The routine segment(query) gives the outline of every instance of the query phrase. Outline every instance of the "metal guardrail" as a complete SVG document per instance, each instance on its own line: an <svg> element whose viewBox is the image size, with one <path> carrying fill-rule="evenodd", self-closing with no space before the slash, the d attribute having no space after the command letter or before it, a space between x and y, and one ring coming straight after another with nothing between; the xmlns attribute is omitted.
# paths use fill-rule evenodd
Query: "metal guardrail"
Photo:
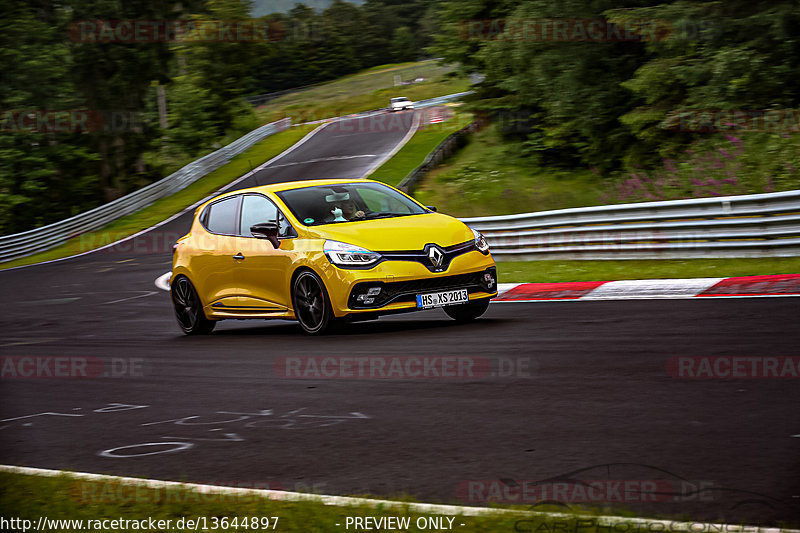
<svg viewBox="0 0 800 533"><path fill-rule="evenodd" d="M23 232L0 237L0 263L52 248L75 236L97 229L120 217L130 214L180 190L225 164L234 156L243 152L256 143L273 134L286 129L291 126L291 119L287 118L260 127L222 148L190 163L174 173L134 192L98 207L58 222Z"/></svg>
<svg viewBox="0 0 800 533"><path fill-rule="evenodd" d="M419 109L439 105L458 100L462 97L472 93L473 91L455 93L430 99L417 101L413 102L415 109ZM336 120L367 116L388 111L389 107L369 110L338 117L333 117L295 124L295 126L299 126L309 124L316 124Z"/></svg>
<svg viewBox="0 0 800 533"><path fill-rule="evenodd" d="M415 108L421 108L433 106L442 104L458 100L463 97L473 93L473 91L467 91L465 92L455 93L448 95L443 96L425 100L417 101L414 102Z"/></svg>
<svg viewBox="0 0 800 533"><path fill-rule="evenodd" d="M485 120L478 119L448 136L432 151L425 157L421 165L414 169L404 178L400 182L397 186L397 188L409 194L413 193L419 183L429 171L435 168L455 151L459 149L465 145L467 136L483 127Z"/></svg>
<svg viewBox="0 0 800 533"><path fill-rule="evenodd" d="M492 247L493 256L500 260L582 259L644 259L800 256L800 190L774 193L590 207L499 216L468 218L461 219L484 234ZM187 186L217 168L265 137L289 127L292 120L286 119L260 127L226 146L193 162L163 179L117 200L62 221L21 233L0 237L0 262L42 251L136 211ZM415 107L428 107L459 99L469 91L417 102Z"/></svg>
<svg viewBox="0 0 800 533"><path fill-rule="evenodd" d="M0 237L0 263L49 249L61 244L69 239L99 228L119 218L132 213L182 189L226 163L232 158L266 137L291 126L291 118L287 118L259 127L228 145L189 164L167 177L111 202L61 221L23 232ZM468 91L416 102L416 106L421 108L437 105L456 100L472 91ZM348 117L336 117L329 120L334 120Z"/></svg>
<svg viewBox="0 0 800 533"><path fill-rule="evenodd" d="M484 234L492 249L493 256L499 260L590 259L653 259L800 256L800 190L782 192L722 197L639 203L568 209L501 216L463 218L465 223Z"/></svg>

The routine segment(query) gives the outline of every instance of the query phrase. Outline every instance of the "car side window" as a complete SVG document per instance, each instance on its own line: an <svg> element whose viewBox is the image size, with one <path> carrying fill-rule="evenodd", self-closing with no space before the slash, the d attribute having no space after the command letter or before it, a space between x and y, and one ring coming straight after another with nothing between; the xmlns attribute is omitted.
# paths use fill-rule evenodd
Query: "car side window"
<svg viewBox="0 0 800 533"><path fill-rule="evenodd" d="M231 197L212 204L207 208L208 212L204 216L206 228L212 233L227 235L235 235L237 232L237 220L236 216L239 197Z"/></svg>
<svg viewBox="0 0 800 533"><path fill-rule="evenodd" d="M253 236L250 230L251 226L259 223L268 222L276 222L278 212L276 206L265 197L257 195L244 195L243 200L241 214L241 235L249 237Z"/></svg>
<svg viewBox="0 0 800 533"><path fill-rule="evenodd" d="M248 237L253 237L250 227L256 224L264 222L277 222L279 226L278 237L294 236L293 229L284 216L279 211L273 202L264 196L251 194L243 197L241 213L241 235Z"/></svg>

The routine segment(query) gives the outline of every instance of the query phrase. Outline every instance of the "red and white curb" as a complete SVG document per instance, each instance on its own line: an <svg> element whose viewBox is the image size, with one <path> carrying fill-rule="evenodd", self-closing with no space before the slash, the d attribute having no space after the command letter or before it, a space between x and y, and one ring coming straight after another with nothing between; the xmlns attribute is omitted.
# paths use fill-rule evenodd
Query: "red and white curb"
<svg viewBox="0 0 800 533"><path fill-rule="evenodd" d="M577 300L665 299L727 297L800 296L800 274L775 275L717 278L664 279L578 282L498 284L498 296L492 302L518 302L541 301Z"/></svg>
<svg viewBox="0 0 800 533"><path fill-rule="evenodd" d="M662 299L668 298L731 297L800 296L800 274L785 274L781 275L748 276L744 277L635 280L546 283L498 283L498 296L491 302L514 302L576 300ZM169 281L172 273L168 272L155 279L155 286L164 291L170 291Z"/></svg>
<svg viewBox="0 0 800 533"><path fill-rule="evenodd" d="M431 124L442 123L445 119L443 115L442 108L436 107L431 110L428 117L427 123Z"/></svg>
<svg viewBox="0 0 800 533"><path fill-rule="evenodd" d="M456 115L450 107L442 106L436 106L422 110L424 116L422 120L422 125L430 125L439 124L451 119Z"/></svg>
<svg viewBox="0 0 800 533"><path fill-rule="evenodd" d="M501 515L525 518L573 519L594 527L620 532L633 530L678 533L724 532L731 533L800 533L800 530L750 525L680 521L606 515L588 515L530 511L507 509L397 501L263 489L256 489L188 483L142 478L137 478L9 465L0 465L0 472L32 476L53 477L63 476L74 479L163 490L190 490L200 494L254 495L269 500L292 502L311 502L340 507L367 507L404 513L413 512L421 514L452 515L467 517Z"/></svg>

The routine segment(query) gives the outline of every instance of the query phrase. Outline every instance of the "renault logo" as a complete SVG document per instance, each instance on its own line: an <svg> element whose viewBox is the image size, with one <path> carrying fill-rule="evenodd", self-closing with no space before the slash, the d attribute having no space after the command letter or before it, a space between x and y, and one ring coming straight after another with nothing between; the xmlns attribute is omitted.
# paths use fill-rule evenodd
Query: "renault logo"
<svg viewBox="0 0 800 533"><path fill-rule="evenodd" d="M437 268L441 267L444 259L444 252L438 247L434 245L429 248L427 255L430 260L432 265Z"/></svg>

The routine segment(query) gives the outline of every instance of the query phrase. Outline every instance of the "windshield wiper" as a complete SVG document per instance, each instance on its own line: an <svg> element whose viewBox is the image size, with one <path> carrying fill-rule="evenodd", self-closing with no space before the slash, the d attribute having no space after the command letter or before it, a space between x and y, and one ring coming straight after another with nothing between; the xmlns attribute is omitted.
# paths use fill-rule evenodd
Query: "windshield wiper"
<svg viewBox="0 0 800 533"><path fill-rule="evenodd" d="M408 214L404 213L380 212L372 212L367 214L366 214L365 218L371 220L371 219L386 218L405 216Z"/></svg>

